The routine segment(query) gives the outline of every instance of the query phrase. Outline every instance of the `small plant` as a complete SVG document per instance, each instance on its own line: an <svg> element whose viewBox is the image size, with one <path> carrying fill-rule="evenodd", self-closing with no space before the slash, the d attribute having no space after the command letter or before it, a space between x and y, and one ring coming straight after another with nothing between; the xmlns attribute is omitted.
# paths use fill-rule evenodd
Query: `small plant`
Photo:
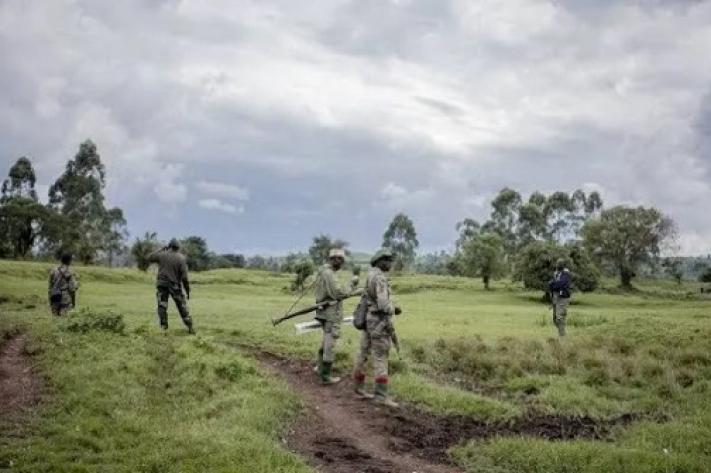
<svg viewBox="0 0 711 473"><path fill-rule="evenodd" d="M122 315L109 312L98 314L93 312L89 309L83 309L77 314L71 317L70 322L66 327L66 331L85 334L92 331L100 331L109 332L121 335L125 334L125 325Z"/></svg>

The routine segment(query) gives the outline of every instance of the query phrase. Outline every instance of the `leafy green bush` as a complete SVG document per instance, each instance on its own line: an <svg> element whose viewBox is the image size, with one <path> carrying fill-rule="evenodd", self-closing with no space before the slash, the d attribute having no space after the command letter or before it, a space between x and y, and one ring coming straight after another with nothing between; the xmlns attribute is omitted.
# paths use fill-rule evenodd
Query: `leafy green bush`
<svg viewBox="0 0 711 473"><path fill-rule="evenodd" d="M67 331L84 334L93 331L103 331L123 335L126 327L122 315L109 312L96 314L89 309L83 309L76 314L72 315L66 328Z"/></svg>
<svg viewBox="0 0 711 473"><path fill-rule="evenodd" d="M551 242L536 241L524 247L519 253L513 278L522 282L526 288L546 291L555 270L555 264L558 259L565 259L573 276L573 287L582 292L592 292L598 287L600 279L600 272L594 265L584 249L578 245L571 245L561 246Z"/></svg>

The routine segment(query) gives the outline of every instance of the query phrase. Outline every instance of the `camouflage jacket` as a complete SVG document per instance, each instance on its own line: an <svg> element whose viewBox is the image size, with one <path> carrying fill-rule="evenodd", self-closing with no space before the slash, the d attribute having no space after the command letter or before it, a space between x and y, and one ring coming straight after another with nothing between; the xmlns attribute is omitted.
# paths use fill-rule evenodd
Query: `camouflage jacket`
<svg viewBox="0 0 711 473"><path fill-rule="evenodd" d="M50 297L60 295L62 304L70 304L72 301L71 294L75 292L78 288L78 282L72 270L68 266L60 265L60 266L51 271L49 275L48 293Z"/></svg>
<svg viewBox="0 0 711 473"><path fill-rule="evenodd" d="M315 285L315 301L317 304L321 302L343 299L351 294L353 287L347 289L342 286L330 264L324 264L319 270ZM341 320L343 316L343 304L340 300L338 303L324 308L316 312L316 318L320 320L331 321Z"/></svg>
<svg viewBox="0 0 711 473"><path fill-rule="evenodd" d="M392 316L395 312L395 307L391 297L390 285L386 275L380 268L374 267L369 270L365 287L367 297L369 313Z"/></svg>
<svg viewBox="0 0 711 473"><path fill-rule="evenodd" d="M176 251L169 250L165 250L154 253L150 256L149 261L158 263L158 270L156 284L159 287L183 286L187 291L189 287L188 278L188 269L185 256Z"/></svg>

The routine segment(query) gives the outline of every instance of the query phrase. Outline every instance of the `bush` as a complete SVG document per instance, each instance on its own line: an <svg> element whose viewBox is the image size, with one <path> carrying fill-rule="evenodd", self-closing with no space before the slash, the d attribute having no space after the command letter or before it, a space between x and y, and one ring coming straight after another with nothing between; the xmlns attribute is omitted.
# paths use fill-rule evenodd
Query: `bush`
<svg viewBox="0 0 711 473"><path fill-rule="evenodd" d="M525 246L520 252L516 264L514 278L522 282L526 288L546 291L555 269L555 262L561 258L567 261L569 268L573 275L573 288L583 292L590 292L595 290L598 286L600 278L600 273L582 247L574 244L563 246L550 242L537 241Z"/></svg>
<svg viewBox="0 0 711 473"><path fill-rule="evenodd" d="M84 334L93 331L103 331L123 335L125 330L125 324L122 315L109 312L101 314L97 314L87 309L84 309L71 317L69 323L66 327L67 331Z"/></svg>

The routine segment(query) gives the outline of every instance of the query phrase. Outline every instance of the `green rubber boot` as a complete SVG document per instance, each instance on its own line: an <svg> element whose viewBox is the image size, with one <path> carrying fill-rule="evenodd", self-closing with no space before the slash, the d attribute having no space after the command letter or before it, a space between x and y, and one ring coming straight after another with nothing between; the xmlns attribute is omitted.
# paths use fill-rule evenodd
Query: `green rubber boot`
<svg viewBox="0 0 711 473"><path fill-rule="evenodd" d="M385 383L380 383L376 381L375 388L374 402L385 406L395 408L399 407L399 404L394 401L389 397L388 392L388 385Z"/></svg>
<svg viewBox="0 0 711 473"><path fill-rule="evenodd" d="M321 363L320 381L322 385L333 385L340 382L341 378L337 377L331 376L332 366L332 362L325 362L325 361Z"/></svg>

